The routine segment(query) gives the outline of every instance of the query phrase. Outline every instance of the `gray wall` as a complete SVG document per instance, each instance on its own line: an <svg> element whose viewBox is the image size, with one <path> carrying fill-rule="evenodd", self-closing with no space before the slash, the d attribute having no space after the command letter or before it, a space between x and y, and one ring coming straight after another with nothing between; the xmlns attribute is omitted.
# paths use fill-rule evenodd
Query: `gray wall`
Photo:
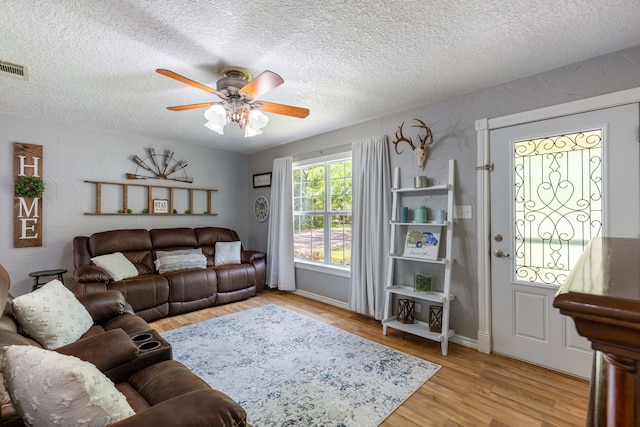
<svg viewBox="0 0 640 427"><path fill-rule="evenodd" d="M266 251L268 222L258 223L252 216L253 202L258 195L270 196L270 188L252 189L251 174L271 171L274 157L328 153L333 148L378 135L388 135L391 139L401 121L407 121L405 136L415 136L417 132L408 126L413 118L423 119L433 130L435 140L424 173L419 170L412 153L407 150L399 156L391 148L391 167L400 166L404 186L417 174L424 174L444 182L448 158L457 160L457 205L472 205L475 218L476 190L476 148L475 119L500 116L640 86L640 46L445 101L402 112L393 112L385 117L246 156L222 151L191 148L188 141L177 141L108 132L25 119L8 115L0 115L0 219L0 229L4 230L0 242L0 263L8 269L12 279L12 292L16 295L28 292L31 282L28 273L35 270L62 267L72 269L71 241L74 236L116 228L142 228L215 225L237 229L246 247ZM214 210L221 214L216 217L87 216L94 203L93 187L83 180L125 181L124 174L136 170L130 159L133 154L142 155L149 146L161 151L167 148L173 149L177 157L189 161L189 174L195 178L194 186L220 188L214 197ZM13 142L39 144L44 146L44 178L47 186L44 197L44 245L39 248L13 248L12 235L13 173L12 168ZM453 244L455 262L452 288L457 297L452 307L452 327L462 336L476 339L478 324L477 314L476 247L477 237L474 219L457 221ZM315 272L297 271L301 289L344 302L348 300L348 279ZM412 271L399 271L399 276L410 277Z"/></svg>
<svg viewBox="0 0 640 427"><path fill-rule="evenodd" d="M248 231L247 190L251 185L246 156L223 151L191 148L185 141L174 141L101 131L30 120L7 115L0 115L0 226L2 231L0 242L0 262L8 271L12 281L11 291L15 296L30 291L31 279L27 276L30 271L65 267L72 273L71 243L74 236L118 228L159 228L205 226L220 226L236 229L246 246ZM90 216L83 213L93 211L95 206L95 187L83 180L126 182L125 173L135 172L135 165L130 159L134 154L144 159L147 148L154 148L160 153L167 149L174 150L176 159L188 161L187 173L195 179L192 186L202 188L216 187L220 190L213 195L213 210L219 216ZM43 199L43 246L35 248L13 248L13 142L43 145L45 191ZM132 190L129 199L140 207L147 194ZM186 184L163 180L149 180L150 185L189 186Z"/></svg>
<svg viewBox="0 0 640 427"><path fill-rule="evenodd" d="M415 136L417 132L409 127L413 118L423 119L432 129L435 142L432 146L424 173L419 170L411 152L406 149L402 155L396 155L391 145L391 167L400 167L402 185L409 185L414 175L423 174L443 183L446 178L446 168L449 158L457 159L457 188L456 205L472 205L474 220L457 220L452 251L455 262L452 278L452 289L457 298L452 305L451 325L459 335L475 340L477 336L478 320L476 243L478 238L475 225L476 185L476 143L475 120L483 118L492 118L640 86L640 46L518 80L405 112L395 112L385 117L253 154L249 157L249 167L253 173L269 171L274 158L329 150L333 147L378 135L388 135L391 141L399 123L406 121L405 136ZM316 290L326 289L326 295L346 295L335 286L345 286L343 281L336 281L315 274L304 276L306 280L318 281L301 285ZM267 224L249 221L249 232L257 247L266 248ZM251 189L249 198L252 202L259 194L269 196L268 189ZM400 271L399 276L410 277L412 271Z"/></svg>

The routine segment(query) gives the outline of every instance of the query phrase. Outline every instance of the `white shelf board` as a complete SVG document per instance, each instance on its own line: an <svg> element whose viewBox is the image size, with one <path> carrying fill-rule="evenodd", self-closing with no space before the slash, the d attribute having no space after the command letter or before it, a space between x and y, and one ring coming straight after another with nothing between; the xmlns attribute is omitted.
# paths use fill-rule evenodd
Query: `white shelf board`
<svg viewBox="0 0 640 427"><path fill-rule="evenodd" d="M444 223L436 223L435 221L431 221L424 223L419 223L414 221L404 222L397 221L391 220L390 223L392 225L397 225L418 226L423 226L444 227L450 224L448 220Z"/></svg>
<svg viewBox="0 0 640 427"><path fill-rule="evenodd" d="M443 341L445 337L445 333L434 332L430 332L428 323L417 320L414 320L414 324L409 324L398 322L395 316L391 318L385 319L381 322L385 326L393 328L439 342ZM447 338L451 338L456 333L451 328L446 335Z"/></svg>
<svg viewBox="0 0 640 427"><path fill-rule="evenodd" d="M437 185L435 186L415 188L413 187L400 188L396 188L392 189L392 192L404 193L419 192L434 192L441 191L450 189L448 184L443 184L441 185Z"/></svg>
<svg viewBox="0 0 640 427"><path fill-rule="evenodd" d="M445 294L441 292L426 293L424 292L417 292L414 288L406 286L400 286L396 285L392 286L386 287L386 291L390 292L394 294L406 296L418 299L432 301L442 303L448 299ZM450 293L449 298L450 301L454 299L454 295Z"/></svg>
<svg viewBox="0 0 640 427"><path fill-rule="evenodd" d="M396 253L392 253L388 255L390 258L397 259L413 261L430 263L439 264L446 264L447 260L443 258L435 259L427 259L410 257L406 257L402 255Z"/></svg>

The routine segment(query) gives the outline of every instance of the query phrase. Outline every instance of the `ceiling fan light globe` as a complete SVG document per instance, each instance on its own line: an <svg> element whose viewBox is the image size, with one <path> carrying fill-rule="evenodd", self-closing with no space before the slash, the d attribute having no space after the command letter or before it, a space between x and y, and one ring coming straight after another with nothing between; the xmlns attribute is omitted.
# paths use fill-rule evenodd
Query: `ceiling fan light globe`
<svg viewBox="0 0 640 427"><path fill-rule="evenodd" d="M245 132L244 136L247 137L252 137L263 133L261 129L259 129L251 128L250 126L246 126L245 128Z"/></svg>
<svg viewBox="0 0 640 427"><path fill-rule="evenodd" d="M262 132L261 128L265 127L268 122L269 118L261 112L254 109L249 112L248 120L247 124L245 128L245 137L249 137L261 134Z"/></svg>
<svg viewBox="0 0 640 427"><path fill-rule="evenodd" d="M227 118L225 109L222 105L218 104L214 104L209 108L205 111L204 116L208 120L205 124L206 127L222 135L224 127L227 123Z"/></svg>
<svg viewBox="0 0 640 427"><path fill-rule="evenodd" d="M257 129L261 129L266 126L269 120L268 116L259 111L254 109L249 114L248 122L249 127Z"/></svg>
<svg viewBox="0 0 640 427"><path fill-rule="evenodd" d="M211 121L208 121L204 126L222 135L223 133L224 135L224 125L220 125L215 123Z"/></svg>

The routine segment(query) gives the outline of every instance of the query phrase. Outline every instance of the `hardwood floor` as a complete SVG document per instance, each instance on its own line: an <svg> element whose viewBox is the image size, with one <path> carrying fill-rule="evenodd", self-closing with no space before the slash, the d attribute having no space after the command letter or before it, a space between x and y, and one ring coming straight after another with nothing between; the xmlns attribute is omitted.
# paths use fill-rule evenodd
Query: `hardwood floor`
<svg viewBox="0 0 640 427"><path fill-rule="evenodd" d="M377 342L435 363L443 367L388 418L380 425L386 427L431 426L489 426L493 427L516 426L585 426L589 382L501 356L482 354L473 349L450 343L448 356L442 357L438 343L391 329L387 336L383 336L380 322L358 314L293 294L270 290L266 290L251 299L156 321L150 325L160 332L239 311L272 303L300 313Z"/></svg>

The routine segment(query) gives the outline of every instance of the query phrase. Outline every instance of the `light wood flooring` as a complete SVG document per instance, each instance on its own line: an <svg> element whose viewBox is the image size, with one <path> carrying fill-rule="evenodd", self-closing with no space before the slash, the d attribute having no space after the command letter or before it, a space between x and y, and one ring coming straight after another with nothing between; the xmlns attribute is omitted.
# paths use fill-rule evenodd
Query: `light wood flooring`
<svg viewBox="0 0 640 427"><path fill-rule="evenodd" d="M159 331L165 331L208 319L267 304L273 303L377 342L441 365L441 369L380 425L385 427L430 426L489 426L493 427L514 426L585 426L588 400L588 381L561 374L539 367L497 355L485 355L473 349L450 343L448 357L441 356L439 343L390 329L387 336L383 336L380 322L358 314L293 294L266 289L257 296L244 301L206 309L153 322L150 326Z"/></svg>

